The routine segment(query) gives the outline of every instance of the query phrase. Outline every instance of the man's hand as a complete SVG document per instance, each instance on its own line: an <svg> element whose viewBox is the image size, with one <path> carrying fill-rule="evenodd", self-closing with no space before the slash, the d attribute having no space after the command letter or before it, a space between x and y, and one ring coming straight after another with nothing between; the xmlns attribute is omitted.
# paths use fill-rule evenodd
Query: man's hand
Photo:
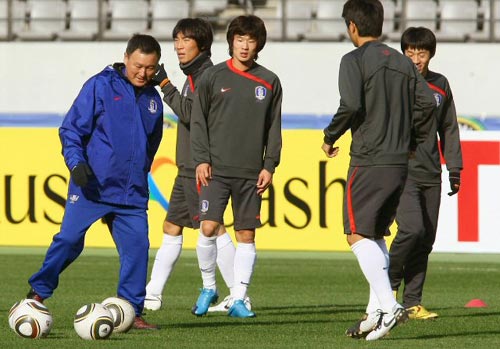
<svg viewBox="0 0 500 349"><path fill-rule="evenodd" d="M159 85L161 89L162 88L169 82L169 79L165 69L164 70L164 65L163 63L160 65L158 65L156 72L151 81L153 85Z"/></svg>
<svg viewBox="0 0 500 349"><path fill-rule="evenodd" d="M85 163L78 163L71 171L71 179L72 177L74 183L78 186L83 187L87 185L89 178L93 173L89 166Z"/></svg>
<svg viewBox="0 0 500 349"><path fill-rule="evenodd" d="M259 175L257 183L257 194L261 196L263 195L263 194L271 184L272 180L273 174L265 169L262 169Z"/></svg>
<svg viewBox="0 0 500 349"><path fill-rule="evenodd" d="M454 195L459 192L460 186L460 172L452 172L448 174L450 175L449 176L450 187L451 191L447 194L450 196Z"/></svg>
<svg viewBox="0 0 500 349"><path fill-rule="evenodd" d="M212 177L211 169L211 165L208 163L200 163L196 168L196 181L197 185L208 186L208 182Z"/></svg>
<svg viewBox="0 0 500 349"><path fill-rule="evenodd" d="M328 158L332 158L336 156L339 152L339 147L333 147L333 145L328 145L330 144L323 143L322 148Z"/></svg>

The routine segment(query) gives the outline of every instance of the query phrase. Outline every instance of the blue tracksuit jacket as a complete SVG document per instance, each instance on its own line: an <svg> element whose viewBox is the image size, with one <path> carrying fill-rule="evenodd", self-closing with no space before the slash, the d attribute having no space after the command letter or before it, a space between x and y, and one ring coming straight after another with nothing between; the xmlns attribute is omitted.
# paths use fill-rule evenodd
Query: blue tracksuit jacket
<svg viewBox="0 0 500 349"><path fill-rule="evenodd" d="M89 79L84 85L65 118L59 131L65 162L70 171L80 162L88 163L95 175L82 190L87 199L104 203L147 208L149 196L147 176L162 136L163 108L161 97L153 86L146 87L136 92L133 86L121 73L122 64L107 67L101 72ZM76 186L70 181L69 193Z"/></svg>

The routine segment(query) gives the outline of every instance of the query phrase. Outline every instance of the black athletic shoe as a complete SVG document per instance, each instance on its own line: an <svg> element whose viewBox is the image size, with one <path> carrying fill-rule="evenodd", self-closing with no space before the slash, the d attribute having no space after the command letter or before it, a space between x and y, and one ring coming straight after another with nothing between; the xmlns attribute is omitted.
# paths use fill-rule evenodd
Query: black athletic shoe
<svg viewBox="0 0 500 349"><path fill-rule="evenodd" d="M44 299L38 294L36 292L32 287L27 294L26 297L28 299L33 299L41 303L43 303Z"/></svg>

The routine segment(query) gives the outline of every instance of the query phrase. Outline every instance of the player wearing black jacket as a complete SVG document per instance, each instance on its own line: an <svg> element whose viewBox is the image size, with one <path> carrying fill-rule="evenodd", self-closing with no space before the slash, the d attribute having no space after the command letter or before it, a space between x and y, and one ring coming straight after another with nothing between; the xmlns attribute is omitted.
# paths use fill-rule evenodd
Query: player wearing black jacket
<svg viewBox="0 0 500 349"><path fill-rule="evenodd" d="M333 145L347 130L351 129L352 139L350 152L351 158L344 201L344 228L349 245L356 256L362 271L370 286L370 299L366 310L367 316L347 331L347 335L358 338L365 335L367 340L375 340L383 337L396 325L408 319L407 311L396 301L392 291L387 270L389 257L384 237L393 221L407 175L408 160L412 143L426 141L432 122L431 114L435 104L425 81L409 59L377 40L382 31L383 17L383 7L379 0L348 0L344 6L342 16L345 20L351 41L358 48L342 57L339 75L340 105L330 124L324 130L324 143L322 148L328 157L337 156L339 149Z"/></svg>
<svg viewBox="0 0 500 349"><path fill-rule="evenodd" d="M227 35L231 59L207 70L202 77L197 89L197 97L193 105L191 125L191 142L196 169L196 180L201 184L200 203L200 220L202 224L197 246L198 259L203 281L203 289L192 311L197 317L206 314L209 305L217 296L215 277L215 259L217 255L213 239L223 221L223 213L231 197L234 217L234 224L238 245L236 250L234 266L235 285L232 292L235 301L228 311L230 316L243 318L254 317L254 313L244 307L243 301L252 277L256 257L255 230L261 225L260 218L261 196L271 184L273 174L280 161L281 143L281 113L282 91L278 77L272 72L255 62L266 41L266 30L263 22L260 18L251 15L236 17L229 25Z"/></svg>
<svg viewBox="0 0 500 349"><path fill-rule="evenodd" d="M202 74L206 69L213 66L211 59L211 47L213 40L212 26L205 20L198 18L185 18L178 21L172 32L175 48L182 71L187 77L180 92L169 80L163 65L159 66L155 79L162 91L164 96L163 100L167 103L178 117L177 131L176 160L178 171L170 198L168 212L163 224L163 241L157 253L151 274L151 279L146 288L145 308L151 310L157 310L161 308L163 290L181 253L184 227L193 228L199 228L198 211L198 196L195 175L195 165L192 158L190 142L190 126L192 106L195 94L195 90ZM222 225L218 233L216 241L218 252L217 262L223 278L230 291L234 284L234 273L233 269L235 248L230 236Z"/></svg>
<svg viewBox="0 0 500 349"><path fill-rule="evenodd" d="M436 38L430 29L410 27L402 34L401 47L404 54L411 58L431 89L437 105L434 115L436 121L426 141L418 145L415 157L410 160L408 177L397 212L398 231L390 249L390 263L389 274L392 288L396 293L404 279L403 306L410 311L410 319L429 319L437 317L437 313L428 311L421 303L429 256L435 240L441 196L441 165L439 148L442 152L449 173L450 195L456 194L460 187L460 172L462 168L462 157L458 124L452 92L447 79L443 75L428 70L428 65L436 50Z"/></svg>

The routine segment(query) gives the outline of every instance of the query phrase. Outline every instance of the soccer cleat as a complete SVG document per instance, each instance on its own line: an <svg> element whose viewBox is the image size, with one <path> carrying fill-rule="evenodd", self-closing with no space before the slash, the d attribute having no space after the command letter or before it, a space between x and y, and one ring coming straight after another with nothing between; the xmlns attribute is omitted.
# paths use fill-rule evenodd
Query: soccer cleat
<svg viewBox="0 0 500 349"><path fill-rule="evenodd" d="M422 320L433 319L438 317L438 313L428 311L426 308L421 305L415 305L417 306L410 307L405 310L407 310L409 319L416 320Z"/></svg>
<svg viewBox="0 0 500 349"><path fill-rule="evenodd" d="M197 316L201 316L205 315L208 311L210 304L214 304L216 303L218 299L218 295L216 290L203 288L198 298L196 303L193 307L191 313L192 311L192 314Z"/></svg>
<svg viewBox="0 0 500 349"><path fill-rule="evenodd" d="M158 326L151 324L147 322L140 316L136 316L134 320L133 327L134 329L143 330L157 330L159 329Z"/></svg>
<svg viewBox="0 0 500 349"><path fill-rule="evenodd" d="M234 300L230 295L229 295L225 297L223 301L216 305L215 306L209 307L208 312L227 312L233 304ZM248 297L249 296L245 297L244 302L245 305L248 310L251 310L251 306L252 307L250 298Z"/></svg>
<svg viewBox="0 0 500 349"><path fill-rule="evenodd" d="M32 287L27 294L26 297L28 299L33 299L41 303L43 303L44 299L37 293L36 292Z"/></svg>
<svg viewBox="0 0 500 349"><path fill-rule="evenodd" d="M161 295L155 296L157 295L146 295L144 303L144 308L148 310L155 311L160 310L162 306L162 297Z"/></svg>
<svg viewBox="0 0 500 349"><path fill-rule="evenodd" d="M349 337L356 339L364 338L377 326L379 317L380 317L381 310L374 311L369 314L365 313L360 320L359 320L352 326L346 330L345 334Z"/></svg>
<svg viewBox="0 0 500 349"><path fill-rule="evenodd" d="M396 326L396 325L404 323L408 321L408 313L401 305L397 304L393 309L392 313L379 312L379 316L377 324L375 328L366 336L366 340L376 340L381 338L388 334L390 330Z"/></svg>
<svg viewBox="0 0 500 349"><path fill-rule="evenodd" d="M256 316L256 314L250 310L247 309L243 300L239 299L237 299L230 308L228 312L228 315L232 317L245 318L252 318Z"/></svg>

